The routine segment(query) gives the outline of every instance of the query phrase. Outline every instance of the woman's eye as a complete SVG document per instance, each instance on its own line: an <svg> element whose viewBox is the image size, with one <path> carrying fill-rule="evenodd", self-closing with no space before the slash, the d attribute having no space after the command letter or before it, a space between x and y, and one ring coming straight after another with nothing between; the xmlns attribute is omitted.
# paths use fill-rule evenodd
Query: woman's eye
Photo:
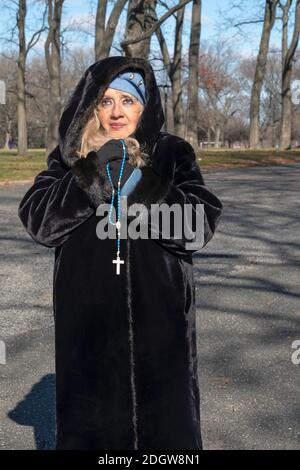
<svg viewBox="0 0 300 470"><path fill-rule="evenodd" d="M125 98L122 103L126 106L129 104L130 105L134 103L132 99L130 98ZM105 99L101 101L102 106L106 107L110 105L111 104L111 100L109 99Z"/></svg>

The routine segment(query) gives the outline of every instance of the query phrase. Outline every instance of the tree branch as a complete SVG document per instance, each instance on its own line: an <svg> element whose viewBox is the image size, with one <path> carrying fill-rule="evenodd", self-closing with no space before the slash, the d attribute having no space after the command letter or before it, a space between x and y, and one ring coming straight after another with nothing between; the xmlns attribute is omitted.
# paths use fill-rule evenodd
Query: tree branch
<svg viewBox="0 0 300 470"><path fill-rule="evenodd" d="M47 6L46 4L45 9L43 15L42 25L40 29L33 34L29 42L28 43L25 54L27 55L31 48L33 48L40 38L42 32L46 30L45 22L47 11Z"/></svg>
<svg viewBox="0 0 300 470"><path fill-rule="evenodd" d="M154 26L145 33L138 38L133 39L129 39L121 42L122 48L124 48L128 46L128 45L137 43L146 39L152 35L159 28L161 24L169 18L173 13L182 8L186 5L192 1L193 0L186 0L172 8L159 19L154 25Z"/></svg>

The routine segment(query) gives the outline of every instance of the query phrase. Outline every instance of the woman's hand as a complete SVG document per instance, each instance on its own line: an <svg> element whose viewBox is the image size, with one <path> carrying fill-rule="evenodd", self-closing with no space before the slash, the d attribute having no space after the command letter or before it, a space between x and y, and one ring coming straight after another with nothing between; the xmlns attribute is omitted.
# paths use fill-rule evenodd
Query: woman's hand
<svg viewBox="0 0 300 470"><path fill-rule="evenodd" d="M123 146L119 139L112 139L107 142L96 152L97 158L97 163L100 169L107 174L106 165L109 162L109 171L112 181L114 188L117 189L117 187L121 169L123 154ZM129 158L126 154L123 170L122 178L120 184L120 189L122 187L129 177L134 169L129 162Z"/></svg>
<svg viewBox="0 0 300 470"><path fill-rule="evenodd" d="M92 151L87 154L86 158L80 158L73 164L72 169L78 184L88 195L96 208L101 203L111 201L112 190L106 169L106 163L109 162L109 170L114 188L117 189L117 185L120 173L123 154L123 146L119 140L112 139L107 142L97 151ZM128 157L126 156L120 188L121 189L131 174L134 169L129 163Z"/></svg>
<svg viewBox="0 0 300 470"><path fill-rule="evenodd" d="M96 151L98 163L102 168L104 168L107 162L113 161L118 159L122 159L123 155L123 147L121 142L117 139L111 139L101 146L99 150Z"/></svg>

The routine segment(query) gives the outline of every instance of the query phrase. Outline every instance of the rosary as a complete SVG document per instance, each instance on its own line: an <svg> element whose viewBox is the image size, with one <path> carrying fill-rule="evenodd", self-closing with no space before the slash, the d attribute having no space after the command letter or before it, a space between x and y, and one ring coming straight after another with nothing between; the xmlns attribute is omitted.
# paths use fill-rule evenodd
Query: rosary
<svg viewBox="0 0 300 470"><path fill-rule="evenodd" d="M108 177L110 183L112 188L112 196L110 208L109 213L109 221L111 224L116 226L117 230L117 250L116 259L112 260L112 264L116 264L116 274L119 275L120 273L120 264L124 264L124 260L120 259L120 232L121 228L120 213L120 190L121 178L122 178L125 161L126 153L126 148L123 140L119 140L122 144L123 148L123 154L121 167L118 181L117 196L117 220L114 224L111 219L113 204L114 206L114 201L115 191L111 177L109 167L109 162L106 163L106 170Z"/></svg>

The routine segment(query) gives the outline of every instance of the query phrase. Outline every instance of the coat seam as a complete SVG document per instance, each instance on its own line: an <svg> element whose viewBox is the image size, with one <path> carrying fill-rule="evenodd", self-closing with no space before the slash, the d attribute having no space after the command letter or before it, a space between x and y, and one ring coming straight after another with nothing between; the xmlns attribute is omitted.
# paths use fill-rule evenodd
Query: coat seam
<svg viewBox="0 0 300 470"><path fill-rule="evenodd" d="M130 241L127 237L127 267L126 271L127 275L127 303L128 309L129 331L130 357L130 365L131 369L130 374L132 398L133 408L133 413L132 420L134 435L134 449L137 450L138 448L137 420L137 410L136 395L135 378L135 374L134 349L133 326L133 320L131 300L132 291L131 288L130 258Z"/></svg>

